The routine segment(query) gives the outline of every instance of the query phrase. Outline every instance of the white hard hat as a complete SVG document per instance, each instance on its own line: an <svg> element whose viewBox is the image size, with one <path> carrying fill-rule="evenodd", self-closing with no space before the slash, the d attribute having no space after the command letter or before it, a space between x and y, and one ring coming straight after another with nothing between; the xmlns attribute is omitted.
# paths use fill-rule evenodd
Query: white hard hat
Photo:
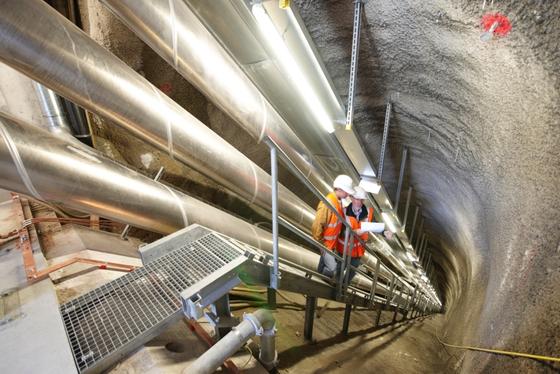
<svg viewBox="0 0 560 374"><path fill-rule="evenodd" d="M354 186L354 192L352 195L353 198L358 199L363 199L361 200L367 199L366 191L361 187L359 186Z"/></svg>
<svg viewBox="0 0 560 374"><path fill-rule="evenodd" d="M349 194L353 194L354 193L352 178L347 175L338 175L335 179L333 183L333 188L337 188L342 190Z"/></svg>

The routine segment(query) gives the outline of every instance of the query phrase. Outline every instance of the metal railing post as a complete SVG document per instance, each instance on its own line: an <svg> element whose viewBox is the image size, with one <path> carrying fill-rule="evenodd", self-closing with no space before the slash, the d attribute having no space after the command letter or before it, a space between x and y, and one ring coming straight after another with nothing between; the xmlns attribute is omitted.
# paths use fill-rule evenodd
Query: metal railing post
<svg viewBox="0 0 560 374"><path fill-rule="evenodd" d="M277 290L279 286L279 277L280 279L278 260L279 262L278 243L278 174L277 149L275 145L270 142L267 142L270 149L271 171L271 176L272 214L272 224L273 258L273 265L270 280L270 288Z"/></svg>
<svg viewBox="0 0 560 374"><path fill-rule="evenodd" d="M400 198L404 176L405 169L408 150L408 148L404 147L402 152L401 163L398 182L396 194L395 199L395 205L394 210L397 216L398 216L398 212L399 208Z"/></svg>

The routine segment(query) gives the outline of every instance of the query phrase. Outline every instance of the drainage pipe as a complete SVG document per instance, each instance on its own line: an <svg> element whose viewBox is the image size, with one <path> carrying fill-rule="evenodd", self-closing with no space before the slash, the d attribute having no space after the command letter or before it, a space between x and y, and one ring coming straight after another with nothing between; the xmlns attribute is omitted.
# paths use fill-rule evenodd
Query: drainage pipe
<svg viewBox="0 0 560 374"><path fill-rule="evenodd" d="M193 364L183 370L182 374L211 374L222 365L224 361L230 357L236 352L250 339L255 336L262 336L266 334L274 340L275 321L270 311L264 309L260 309L253 313L244 315L243 321L196 360ZM267 343L264 348L268 350L273 349L275 352L265 352L265 356L270 357L276 357L275 345ZM261 344L261 358L263 354L263 348Z"/></svg>
<svg viewBox="0 0 560 374"><path fill-rule="evenodd" d="M174 232L190 224L197 223L272 254L272 242L270 233L217 208L151 179L107 158L96 151L80 143L55 136L47 131L0 112L0 188L28 195L40 200L101 216L148 230L166 234ZM320 256L280 237L278 243L280 257L310 270L316 271ZM358 274L355 278L354 285L369 290L372 282Z"/></svg>
<svg viewBox="0 0 560 374"><path fill-rule="evenodd" d="M123 62L99 45L81 30L41 0L0 0L0 60L50 88L64 97L130 131L143 140L168 153L172 157L209 177L250 202L270 211L271 191L271 178L267 173L172 100ZM288 189L279 185L279 211L282 216L308 231L314 218L314 210ZM311 155L302 153L299 158L311 160Z"/></svg>

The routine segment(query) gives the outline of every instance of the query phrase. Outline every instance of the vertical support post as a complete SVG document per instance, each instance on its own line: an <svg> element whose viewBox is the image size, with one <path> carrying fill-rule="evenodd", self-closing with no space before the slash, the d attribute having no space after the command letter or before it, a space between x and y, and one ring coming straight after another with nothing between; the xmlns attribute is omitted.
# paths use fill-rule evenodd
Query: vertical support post
<svg viewBox="0 0 560 374"><path fill-rule="evenodd" d="M407 199L406 203L405 212L404 218L402 223L403 227L403 230L406 230L408 216L411 198L412 192L412 188L413 187L409 186L407 194Z"/></svg>
<svg viewBox="0 0 560 374"><path fill-rule="evenodd" d="M309 341L313 340L312 339L314 319L317 302L317 298L312 296L307 295L306 298L305 321L304 319L304 338Z"/></svg>
<svg viewBox="0 0 560 374"><path fill-rule="evenodd" d="M395 304L393 317L392 322L393 324L394 322L395 324L398 313L399 307L399 303L395 296ZM402 295L403 290L402 283L401 286L400 290L398 290L399 295L399 299Z"/></svg>
<svg viewBox="0 0 560 374"><path fill-rule="evenodd" d="M416 284L413 292L407 306L405 314L403 319L410 318L408 317L410 309L411 308L412 308L412 312L414 311L414 305L415 299L417 292L418 288L418 284ZM412 317L412 313L410 314Z"/></svg>
<svg viewBox="0 0 560 374"><path fill-rule="evenodd" d="M420 224L418 230L418 234L416 242L417 243L413 246L416 247L420 244L420 242L421 236L425 220L423 217L420 217Z"/></svg>
<svg viewBox="0 0 560 374"><path fill-rule="evenodd" d="M214 312L218 318L217 319L217 323L215 327L215 332L216 340L220 339L226 335L231 331L233 326L237 325L237 319L233 318L231 313L229 301L229 296L230 295L226 294L217 300L213 303Z"/></svg>
<svg viewBox="0 0 560 374"><path fill-rule="evenodd" d="M413 222L411 227L410 234L409 242L412 244L414 235L416 223L420 208L419 206L416 206L415 213L414 212Z"/></svg>
<svg viewBox="0 0 560 374"><path fill-rule="evenodd" d="M277 150L275 145L270 142L269 141L271 165L271 175L272 213L272 230L273 252L273 265L270 280L270 288L274 289L278 289L280 276L278 263L279 259L278 246L278 175Z"/></svg>
<svg viewBox="0 0 560 374"><path fill-rule="evenodd" d="M379 165L378 178L381 183L383 173L385 153L387 140L388 136L390 121L391 110L392 106L391 102L388 102L386 108L383 136L382 140L380 156Z"/></svg>
<svg viewBox="0 0 560 374"><path fill-rule="evenodd" d="M349 244L350 236L350 229L349 231L347 227L345 230L345 237L343 251L342 262L340 267L341 271L338 275L337 293L338 298L342 297L343 285L344 275L346 268L347 249Z"/></svg>
<svg viewBox="0 0 560 374"><path fill-rule="evenodd" d="M396 279L393 273L390 284L390 290L389 295L386 296L386 302L379 307L378 312L376 318L375 326L378 326L380 321L381 313L383 310L387 308L390 304L390 302L393 296L393 293L396 282Z"/></svg>
<svg viewBox="0 0 560 374"><path fill-rule="evenodd" d="M352 304L348 303L345 306L345 310L344 315L342 333L343 335L347 335L348 333L350 318L350 316L352 308Z"/></svg>
<svg viewBox="0 0 560 374"><path fill-rule="evenodd" d="M423 234L422 237L420 244L421 245L415 248L417 251L417 255L419 259L420 260L422 253L426 236L426 234Z"/></svg>
<svg viewBox="0 0 560 374"><path fill-rule="evenodd" d="M346 130L352 129L354 109L355 89L356 85L359 55L359 49L361 26L362 0L355 0L354 16L351 59L349 84L346 123Z"/></svg>
<svg viewBox="0 0 560 374"><path fill-rule="evenodd" d="M274 310L276 310L276 290L272 288L268 287L267 290L267 309Z"/></svg>
<svg viewBox="0 0 560 374"><path fill-rule="evenodd" d="M402 153L399 177L396 194L395 199L395 205L394 210L398 217L398 214L400 199L404 177L408 148L404 146Z"/></svg>
<svg viewBox="0 0 560 374"><path fill-rule="evenodd" d="M381 263L379 258L376 258L376 267L374 276L371 289L370 292L370 296L369 307L370 309L374 305L376 288L377 288L378 279L378 275L380 270L380 265Z"/></svg>

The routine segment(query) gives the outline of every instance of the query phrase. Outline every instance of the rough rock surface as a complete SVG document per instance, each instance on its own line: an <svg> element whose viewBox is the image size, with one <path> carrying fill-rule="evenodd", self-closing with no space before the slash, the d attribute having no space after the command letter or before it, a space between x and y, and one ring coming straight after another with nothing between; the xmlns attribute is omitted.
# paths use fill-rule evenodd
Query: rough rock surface
<svg viewBox="0 0 560 374"><path fill-rule="evenodd" d="M385 173L390 193L394 196L402 145L409 148L410 161L407 166L407 180L415 189L416 201L420 204L446 302L447 323L446 341L552 355L560 351L558 328L560 324L560 187L560 82L559 77L560 3L545 1L437 1L439 0L367 1L363 23L358 79L356 114L358 130L370 153L378 156L386 101L390 99L394 105L389 140L389 161ZM340 95L346 97L351 46L353 1L310 1L297 1L301 14ZM463 372L501 371L547 371L551 366L531 360L513 360L506 357L468 352L461 358ZM513 28L508 36L485 43L480 40L480 20L483 14L497 10L510 18Z"/></svg>

